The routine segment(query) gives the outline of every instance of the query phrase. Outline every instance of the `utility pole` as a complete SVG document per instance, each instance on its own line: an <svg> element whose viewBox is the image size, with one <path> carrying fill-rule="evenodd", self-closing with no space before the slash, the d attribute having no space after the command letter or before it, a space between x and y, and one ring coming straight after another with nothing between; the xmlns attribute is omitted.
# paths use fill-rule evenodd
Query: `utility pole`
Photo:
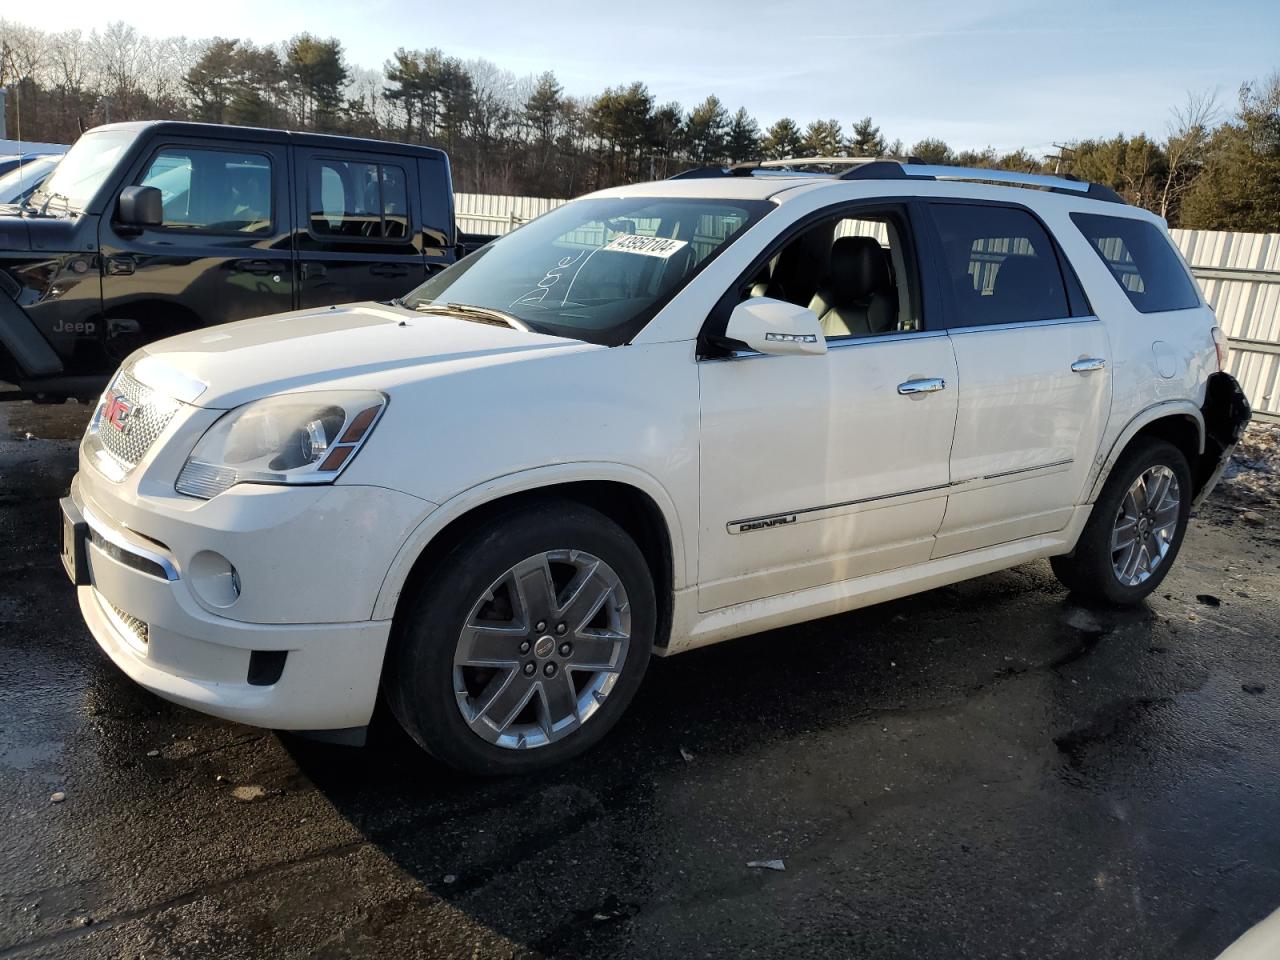
<svg viewBox="0 0 1280 960"><path fill-rule="evenodd" d="M1074 158L1074 148L1061 144L1055 143L1051 144L1058 149L1059 153L1046 155L1045 160L1054 160L1054 174L1058 175L1062 173L1061 167L1064 162L1069 165Z"/></svg>

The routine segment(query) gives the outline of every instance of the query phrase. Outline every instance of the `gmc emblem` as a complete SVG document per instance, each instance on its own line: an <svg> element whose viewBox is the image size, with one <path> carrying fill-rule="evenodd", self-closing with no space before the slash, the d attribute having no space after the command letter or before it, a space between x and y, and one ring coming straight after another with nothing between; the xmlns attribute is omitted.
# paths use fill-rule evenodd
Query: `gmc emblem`
<svg viewBox="0 0 1280 960"><path fill-rule="evenodd" d="M112 393L108 395L104 403L103 418L106 422L122 432L126 432L128 428L128 420L133 408L133 403L124 396Z"/></svg>

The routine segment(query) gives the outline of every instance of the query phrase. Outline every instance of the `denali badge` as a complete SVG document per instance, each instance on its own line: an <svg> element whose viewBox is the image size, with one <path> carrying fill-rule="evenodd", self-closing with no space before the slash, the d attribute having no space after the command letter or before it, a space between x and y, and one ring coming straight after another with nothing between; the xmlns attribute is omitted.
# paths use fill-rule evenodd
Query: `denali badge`
<svg viewBox="0 0 1280 960"><path fill-rule="evenodd" d="M730 523L728 527L731 534L736 534L796 523L798 517L794 514L789 514L759 519Z"/></svg>
<svg viewBox="0 0 1280 960"><path fill-rule="evenodd" d="M104 420L112 426L123 432L127 432L129 425L128 421L133 409L133 402L121 395L112 393L108 395L105 401L102 415Z"/></svg>

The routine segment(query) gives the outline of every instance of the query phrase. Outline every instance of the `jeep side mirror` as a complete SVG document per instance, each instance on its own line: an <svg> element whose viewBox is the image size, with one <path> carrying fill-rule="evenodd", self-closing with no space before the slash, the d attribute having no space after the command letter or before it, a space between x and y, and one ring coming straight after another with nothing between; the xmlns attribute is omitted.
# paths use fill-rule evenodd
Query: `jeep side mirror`
<svg viewBox="0 0 1280 960"><path fill-rule="evenodd" d="M128 186L122 190L118 200L117 221L123 225L137 227L160 226L163 221L163 208L161 191L153 186Z"/></svg>
<svg viewBox="0 0 1280 960"><path fill-rule="evenodd" d="M787 355L824 355L828 350L818 317L812 310L789 302L765 297L755 297L737 304L732 310L725 331L725 338L746 344L750 349L764 354Z"/></svg>

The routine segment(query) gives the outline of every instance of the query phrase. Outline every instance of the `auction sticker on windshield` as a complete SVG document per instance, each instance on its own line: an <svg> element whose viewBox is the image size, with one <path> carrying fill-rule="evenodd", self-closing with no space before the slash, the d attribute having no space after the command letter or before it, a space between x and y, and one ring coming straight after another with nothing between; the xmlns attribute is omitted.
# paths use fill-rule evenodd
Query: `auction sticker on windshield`
<svg viewBox="0 0 1280 960"><path fill-rule="evenodd" d="M600 249L621 252L626 252L667 259L682 248L688 245L688 241L659 237L653 237L630 234L625 234L614 238Z"/></svg>

